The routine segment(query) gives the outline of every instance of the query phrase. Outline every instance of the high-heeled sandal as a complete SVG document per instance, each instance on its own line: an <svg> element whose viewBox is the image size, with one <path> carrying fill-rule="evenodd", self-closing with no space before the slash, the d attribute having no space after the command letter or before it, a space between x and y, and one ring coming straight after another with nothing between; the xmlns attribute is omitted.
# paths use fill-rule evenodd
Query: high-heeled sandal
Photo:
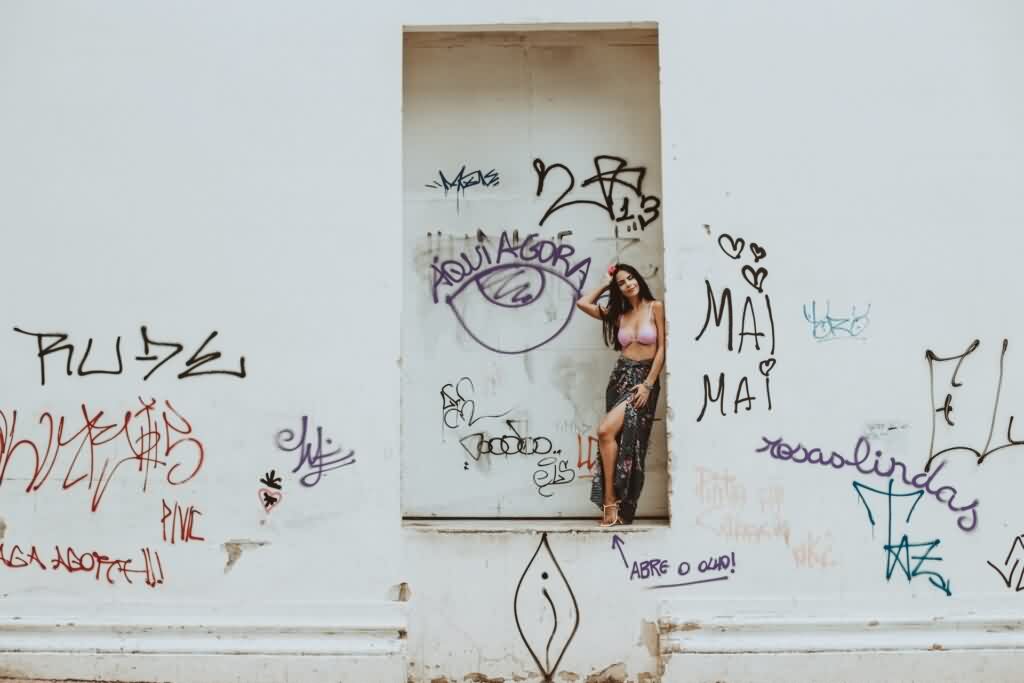
<svg viewBox="0 0 1024 683"><path fill-rule="evenodd" d="M611 527L624 524L623 523L619 515L619 509L620 501L616 501L615 503L602 505L602 514L603 512L602 521L599 523L599 527ZM605 520L606 513L604 512L609 508L613 508L614 512L611 520L606 523Z"/></svg>

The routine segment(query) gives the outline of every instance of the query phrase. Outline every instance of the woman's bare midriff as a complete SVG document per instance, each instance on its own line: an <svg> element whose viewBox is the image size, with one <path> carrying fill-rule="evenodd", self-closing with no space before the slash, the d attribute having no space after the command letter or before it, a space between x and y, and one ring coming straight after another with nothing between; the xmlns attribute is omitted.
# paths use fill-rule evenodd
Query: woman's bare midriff
<svg viewBox="0 0 1024 683"><path fill-rule="evenodd" d="M622 350L621 355L628 359L636 361L643 361L652 360L657 353L657 349L656 345L646 345L633 342Z"/></svg>

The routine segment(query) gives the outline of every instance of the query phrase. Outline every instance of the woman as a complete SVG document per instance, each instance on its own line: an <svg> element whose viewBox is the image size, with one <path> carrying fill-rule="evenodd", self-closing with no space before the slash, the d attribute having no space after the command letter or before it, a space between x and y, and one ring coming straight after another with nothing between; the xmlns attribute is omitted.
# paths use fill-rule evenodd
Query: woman
<svg viewBox="0 0 1024 683"><path fill-rule="evenodd" d="M655 299L644 279L634 267L620 263L610 267L602 285L579 299L576 305L580 310L603 322L605 343L621 353L610 377L606 392L606 414L598 425L599 455L590 497L603 511L600 527L632 523L644 481L644 463L660 388L659 375L664 363L665 345L664 305ZM609 292L607 308L597 304L597 300L607 288Z"/></svg>

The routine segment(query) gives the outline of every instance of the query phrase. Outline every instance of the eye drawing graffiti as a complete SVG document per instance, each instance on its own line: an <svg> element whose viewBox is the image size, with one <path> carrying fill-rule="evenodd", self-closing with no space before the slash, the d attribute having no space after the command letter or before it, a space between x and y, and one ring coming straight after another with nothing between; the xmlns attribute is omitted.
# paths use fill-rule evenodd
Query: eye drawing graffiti
<svg viewBox="0 0 1024 683"><path fill-rule="evenodd" d="M509 308L523 307L537 300L543 293L546 282L543 270L534 266L519 266L515 264L495 267L491 272L481 273L475 280L480 291L490 303Z"/></svg>
<svg viewBox="0 0 1024 683"><path fill-rule="evenodd" d="M447 301L460 325L477 343L496 353L509 354L524 353L543 346L561 334L571 319L579 293L567 279L555 272L539 266L513 264L496 266L481 273L454 292ZM473 283L485 302L506 310L499 327L492 310L480 305L481 300L473 301L465 292ZM467 301L457 301L461 297Z"/></svg>
<svg viewBox="0 0 1024 683"><path fill-rule="evenodd" d="M476 264L464 253L459 260L447 260L433 265L433 296L435 303L439 302L439 289L446 286L454 288L444 299L460 325L474 341L491 351L503 354L521 354L543 346L563 332L569 323L589 271L590 257L573 263L569 259L576 252L572 246L538 239L536 234L529 235L521 242L513 244L504 231L500 239L497 256L493 258L487 245L475 246Z"/></svg>
<svg viewBox="0 0 1024 683"><path fill-rule="evenodd" d="M539 669L544 683L553 683L555 673L579 626L580 617L576 598L547 541L547 534L543 533L537 548L519 580L514 597L514 613L518 631L531 656ZM545 656L541 664L540 652Z"/></svg>

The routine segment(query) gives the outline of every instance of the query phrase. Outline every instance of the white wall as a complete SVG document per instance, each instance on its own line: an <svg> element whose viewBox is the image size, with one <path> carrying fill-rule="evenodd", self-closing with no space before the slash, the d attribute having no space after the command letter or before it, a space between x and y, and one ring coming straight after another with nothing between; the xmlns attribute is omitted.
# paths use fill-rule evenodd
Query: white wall
<svg viewBox="0 0 1024 683"><path fill-rule="evenodd" d="M204 465L191 481L170 487L157 465L144 491L134 462L123 465L93 512L89 479L63 491L65 468L87 474L86 457L65 446L46 483L28 493L34 458L20 445L0 485L3 554L35 544L47 568L1 566L0 674L10 678L146 680L541 680L523 639L544 650L553 625L541 591L547 587L561 619L553 646L567 645L554 680L963 680L1012 680L1022 618L1015 591L998 575L1015 539L1017 448L1001 449L978 466L969 452L953 452L940 474L963 506L978 499L976 528L965 532L950 509L928 494L894 531L914 543L941 541L928 568L949 581L949 598L922 576L886 575L886 505L873 502L874 529L852 483L886 486L884 477L770 458L761 436L851 456L860 434L917 473L927 460L934 411L948 389L952 363L936 363L934 402L925 350L948 357L981 340L962 366L949 429L938 416L936 442L985 446L998 380L1001 339L1008 339L993 446L1022 401L1014 279L1023 159L1020 10L1013 3L793 3L783 5L531 3L506 8L465 2L344 7L327 4L7 4L0 11L0 205L6 333L0 330L0 409L22 437L45 445L44 412L78 421L82 404L112 420L148 397L170 401L189 421L204 447ZM400 388L400 324L407 264L402 238L402 24L423 26L658 22L665 292L670 334L666 389L671 527L648 524L622 532L622 557L607 534L573 522L401 525L399 426L410 409ZM734 293L738 326L745 294L742 265L765 266L775 329L770 412L753 337L738 354L713 324L698 341L707 306L705 281ZM295 454L277 449L274 436L307 415L356 460L305 488ZM142 547L160 553L164 582L154 588L50 568L54 545L143 562ZM108 367L119 334L126 363L122 375L66 376L60 355L49 355L42 387L33 339L10 330L69 333L78 360L89 338L95 339L88 366ZM835 312L870 305L870 323L858 338L816 342L801 307L828 300ZM221 368L246 358L247 377L177 378L189 353L214 329ZM161 500L198 507L197 540L171 545L162 539ZM139 326L159 340L185 343L186 350L143 382ZM727 375L728 415L701 413L703 376ZM633 561L691 562L690 577L629 577ZM268 515L257 498L262 474L273 467L283 476L284 498ZM97 446L92 490L102 466L130 456L127 441ZM716 244L721 233L745 238L742 260L731 261ZM733 415L735 384L746 374L755 402ZM699 571L700 559L734 554L736 571ZM656 584L728 576L713 582L653 590ZM761 264L750 263L751 240L768 251ZM767 306L755 297L757 324L763 331Z"/></svg>
<svg viewBox="0 0 1024 683"><path fill-rule="evenodd" d="M146 488L124 437L75 457L80 440L62 449L45 484L26 494L34 463L25 447L14 454L1 488L5 554L36 545L46 567L3 568L4 624L4 668L26 677L275 680L282 670L309 671L303 652L322 654L314 669L343 669L369 680L402 676L403 619L393 597L401 580L398 505L398 283L382 264L401 251L399 232L380 228L400 224L398 180L379 184L373 201L359 188L399 172L400 33L394 25L331 6L104 4L6 4L0 17L0 227L5 257L0 407L19 439L30 438L44 451L49 431L36 421L44 413L67 416L65 439L82 427L82 405L116 424L143 399L169 400L188 422L204 450L203 466L187 484L167 485L168 466L153 465ZM274 446L278 430L297 429L304 414L355 457L355 464L330 472L314 487L301 486L297 455ZM76 367L90 337L96 339L87 367L112 367L115 338L122 336L123 374L66 377L60 354L48 356L46 386L41 386L35 339L12 332L14 325L30 331L69 333ZM54 545L81 553L93 551L143 567L159 555L163 583L149 589L140 573L131 579L51 568ZM244 355L248 377L211 376L177 379L189 356L213 329L220 333L207 349L225 354L209 366L236 368ZM193 528L202 541L164 543L161 524L162 500L202 511ZM154 339L184 343L184 351L143 381L153 363L142 362L141 324ZM209 664L204 654L254 651L281 655L270 667ZM272 468L282 475L284 499L268 516L259 503L260 478ZM168 455L175 482L195 466L187 443ZM60 656L66 650L153 653L153 657L106 659ZM350 58L385 48L375 61L388 81ZM36 622L70 624L42 638L33 629ZM68 471L90 476L66 491L61 488ZM97 510L90 510L90 493L103 485L110 482ZM154 664L161 653L185 653L168 664ZM356 137L372 120L381 129ZM163 460L167 440L150 453ZM369 311L355 303L383 302Z"/></svg>

